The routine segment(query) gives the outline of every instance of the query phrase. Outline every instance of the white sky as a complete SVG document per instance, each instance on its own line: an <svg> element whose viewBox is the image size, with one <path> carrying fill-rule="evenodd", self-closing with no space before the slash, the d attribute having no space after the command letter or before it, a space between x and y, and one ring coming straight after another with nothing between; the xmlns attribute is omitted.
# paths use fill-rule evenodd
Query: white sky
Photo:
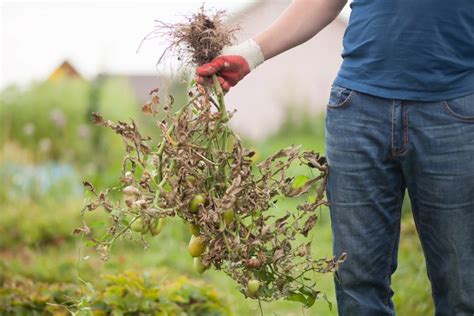
<svg viewBox="0 0 474 316"><path fill-rule="evenodd" d="M13 83L26 84L33 80L40 80L48 76L54 68L66 58L76 66L80 73L88 77L93 76L102 70L117 73L154 73L156 61L164 48L157 40L145 41L140 51L136 53L139 44L143 37L155 27L155 20L170 22L176 21L181 15L197 11L203 0L145 0L135 1L81 0L73 1L69 0L27 1L0 0L0 14L1 18L0 29L1 38L0 47L0 87ZM225 9L232 13L256 1L252 0L231 1L227 0L205 0L207 8Z"/></svg>

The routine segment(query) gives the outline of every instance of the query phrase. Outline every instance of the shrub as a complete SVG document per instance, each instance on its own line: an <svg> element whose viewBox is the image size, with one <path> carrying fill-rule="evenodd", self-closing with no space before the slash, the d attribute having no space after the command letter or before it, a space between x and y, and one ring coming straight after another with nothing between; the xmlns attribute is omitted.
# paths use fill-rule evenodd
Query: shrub
<svg viewBox="0 0 474 316"><path fill-rule="evenodd" d="M114 157L114 153L109 150L120 147L114 138L96 134L101 132L97 129L92 129L90 122L90 113L99 109L111 114L115 118L126 119L137 116L138 106L130 88L125 81L114 79L107 80L98 91L89 83L81 80L73 79L36 83L23 90L13 86L3 90L0 95L0 143L13 142L32 151L34 160L38 162L50 160L74 162L88 162L92 154L100 150L102 154L97 156L104 161ZM95 92L98 96L94 97Z"/></svg>
<svg viewBox="0 0 474 316"><path fill-rule="evenodd" d="M162 275L160 280L159 276L146 274L142 275L130 271L115 275L103 275L100 280L106 283L95 288L87 282L84 296L84 289L74 284L49 284L22 278L14 278L0 274L0 314L5 315L66 315L70 312L76 312L83 315L151 315L166 316L178 315L199 316L222 316L231 314L230 310L224 304L217 295L216 291L208 286L183 277L169 281Z"/></svg>
<svg viewBox="0 0 474 316"><path fill-rule="evenodd" d="M150 276L141 276L134 272L126 272L118 275L105 275L106 284L105 289L101 291L93 301L91 308L96 312L102 311L106 313L114 312L117 313L138 313L160 315L187 315L191 316L214 315L229 315L229 309L224 306L217 296L216 291L208 287L190 280L184 277L169 281L164 280L157 283L152 282L157 279Z"/></svg>
<svg viewBox="0 0 474 316"><path fill-rule="evenodd" d="M0 228L0 249L11 249L20 248L26 246L33 247L37 247L60 244L66 241L70 241L74 238L72 234L73 229L81 222L80 209L80 200L68 198L67 197L60 200L45 198L38 202L26 199L18 199L15 204L1 205Z"/></svg>

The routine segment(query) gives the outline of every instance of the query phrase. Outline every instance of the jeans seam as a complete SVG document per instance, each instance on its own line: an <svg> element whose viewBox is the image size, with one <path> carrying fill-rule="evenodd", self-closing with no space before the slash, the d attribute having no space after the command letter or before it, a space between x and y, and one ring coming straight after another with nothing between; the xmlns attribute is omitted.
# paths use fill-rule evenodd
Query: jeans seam
<svg viewBox="0 0 474 316"><path fill-rule="evenodd" d="M388 308L390 308L389 304L390 296L390 290L391 286L390 281L391 273L390 273L392 261L395 245L395 241L397 238L397 233L396 235L397 230L396 228L401 219L401 209L403 201L403 200L398 204L397 211L397 216L392 235L391 243L389 251L389 261L387 267L386 277L388 282L388 285L386 295L386 299L385 303ZM392 311L391 314L393 314Z"/></svg>
<svg viewBox="0 0 474 316"><path fill-rule="evenodd" d="M455 112L454 111L449 105L447 101L444 101L443 104L445 108L449 115L461 121L466 122L474 122L474 116L467 116L461 115Z"/></svg>
<svg viewBox="0 0 474 316"><path fill-rule="evenodd" d="M395 119L394 121L395 114L394 112L395 102L396 101L392 100L392 118L391 135L391 146L392 154L395 155L395 151L396 151L394 147L394 127Z"/></svg>
<svg viewBox="0 0 474 316"><path fill-rule="evenodd" d="M434 287L434 285L431 279L432 277L429 270L427 260L427 252L423 241L422 232L418 224L416 212L414 208L414 204L411 200L412 206L412 213L415 226L416 229L419 237L420 243L423 253L425 259L425 263L428 277L429 278L432 292L432 294L433 300L437 292Z"/></svg>
<svg viewBox="0 0 474 316"><path fill-rule="evenodd" d="M391 147L392 155L395 156L399 156L403 154L406 150L406 147L402 147L401 149L397 149L394 145L394 135L395 115L395 100L392 100L392 120L391 139ZM408 141L408 138L405 139L405 134L403 140L406 145ZM407 134L406 137L408 137Z"/></svg>
<svg viewBox="0 0 474 316"><path fill-rule="evenodd" d="M408 131L408 111L405 104L404 108L403 106L404 120L404 141L405 147L404 149L405 151L408 144L409 140Z"/></svg>
<svg viewBox="0 0 474 316"><path fill-rule="evenodd" d="M338 102L341 97L342 93L347 90L350 90L349 94L343 101L333 105L331 105L330 106L329 101L327 106L328 108L337 109L342 108L346 106L347 106L347 104L352 97L354 92L354 90L352 90L345 88L339 92L338 95Z"/></svg>
<svg viewBox="0 0 474 316"><path fill-rule="evenodd" d="M391 153L395 156L400 156L406 152L406 148L402 148L401 150L396 150Z"/></svg>

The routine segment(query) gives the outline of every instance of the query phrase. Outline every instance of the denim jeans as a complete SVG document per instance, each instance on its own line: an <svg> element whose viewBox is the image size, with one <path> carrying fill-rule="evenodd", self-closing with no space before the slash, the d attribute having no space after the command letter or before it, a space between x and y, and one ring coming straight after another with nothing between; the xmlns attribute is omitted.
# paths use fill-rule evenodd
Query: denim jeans
<svg viewBox="0 0 474 316"><path fill-rule="evenodd" d="M326 140L329 175L327 188L332 224L334 254L347 253L347 258L335 275L336 295L340 315L395 315L392 299L394 293L390 286L391 278L397 267L397 256L400 231L401 208L406 189L411 200L415 224L423 247L437 315L474 315L474 94L451 100L436 102L421 102L384 99L333 85L327 108L326 127Z"/></svg>

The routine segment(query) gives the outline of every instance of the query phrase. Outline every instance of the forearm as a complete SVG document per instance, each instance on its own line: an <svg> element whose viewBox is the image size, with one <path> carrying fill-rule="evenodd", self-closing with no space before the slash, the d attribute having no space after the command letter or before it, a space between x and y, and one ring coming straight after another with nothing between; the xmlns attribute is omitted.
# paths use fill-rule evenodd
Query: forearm
<svg viewBox="0 0 474 316"><path fill-rule="evenodd" d="M277 20L266 30L253 38L236 45L226 47L222 50L221 54L208 63L201 66L196 69L197 78L196 79L198 83L205 84L207 78L213 75L217 75L217 79L225 92L234 86L256 67L265 61L310 39L336 18L348 0L294 0L291 4Z"/></svg>
<svg viewBox="0 0 474 316"><path fill-rule="evenodd" d="M310 39L336 18L348 0L294 0L290 5L274 23L267 29L263 32L257 35L254 39L261 49L265 60L269 59Z"/></svg>

